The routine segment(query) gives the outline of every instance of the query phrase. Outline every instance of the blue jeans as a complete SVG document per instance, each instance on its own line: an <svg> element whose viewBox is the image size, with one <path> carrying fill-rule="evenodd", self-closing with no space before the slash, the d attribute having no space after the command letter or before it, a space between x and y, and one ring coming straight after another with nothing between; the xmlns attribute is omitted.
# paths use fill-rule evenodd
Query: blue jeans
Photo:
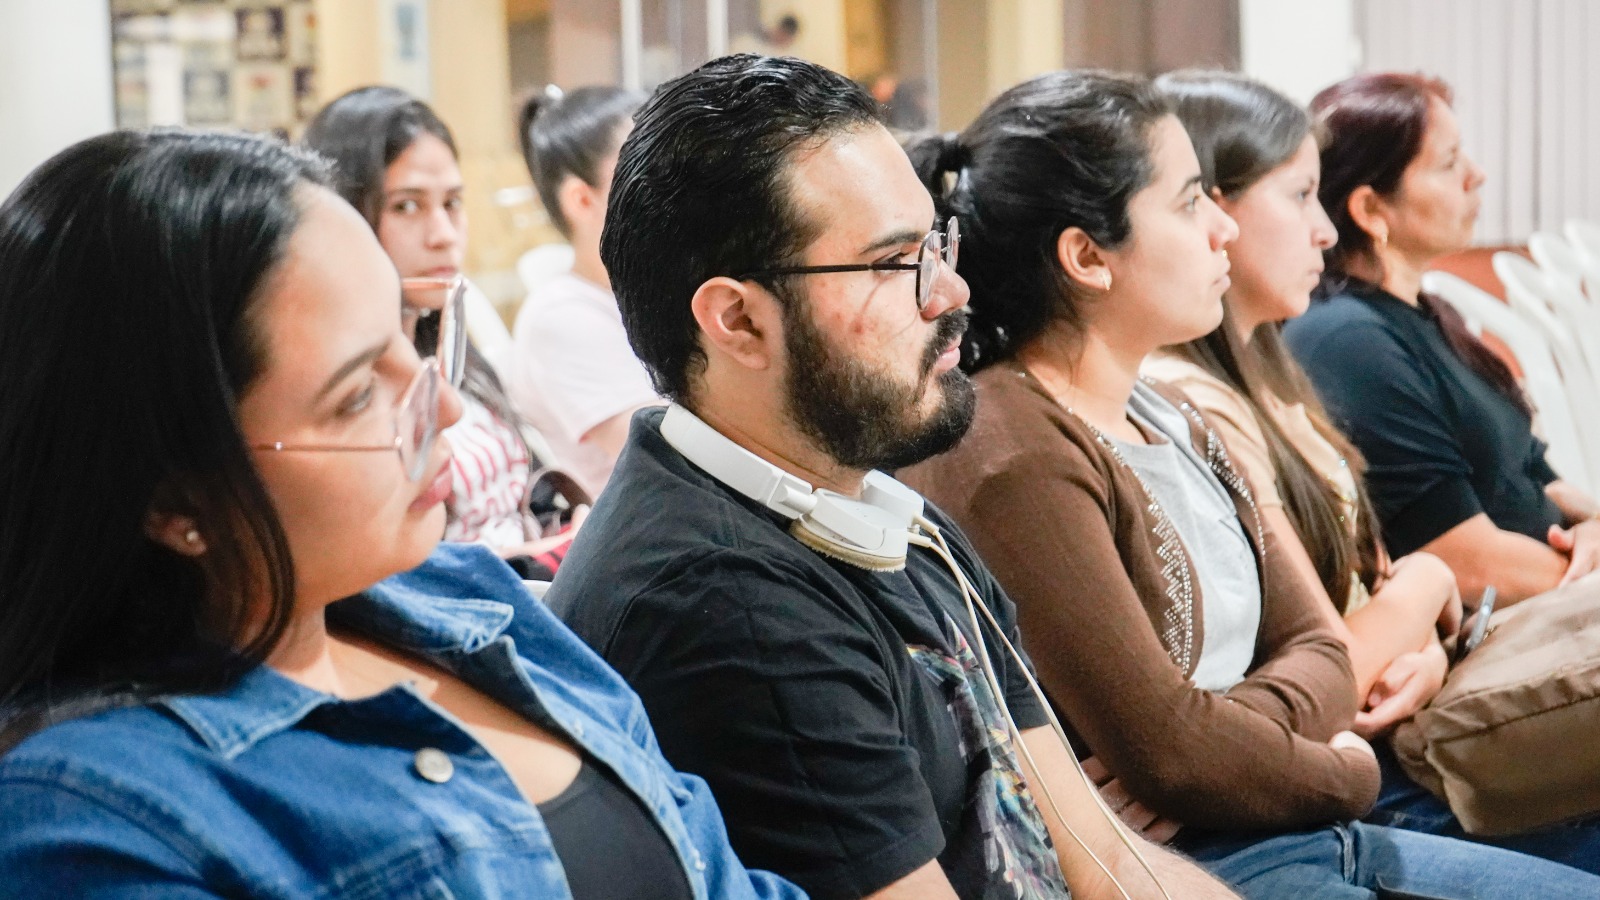
<svg viewBox="0 0 1600 900"><path fill-rule="evenodd" d="M1446 803L1412 780L1402 769L1387 742L1375 742L1374 746L1380 765L1383 785L1375 808L1362 820L1373 824L1478 842L1552 860L1600 875L1600 819L1591 818L1512 836L1480 836L1467 834Z"/></svg>
<svg viewBox="0 0 1600 900"><path fill-rule="evenodd" d="M1530 898L1550 900L1600 897L1600 877L1541 859L1504 850L1431 835L1353 822L1308 831L1269 835L1183 831L1172 845L1238 890L1248 900L1370 900L1377 898L1431 898L1435 900Z"/></svg>

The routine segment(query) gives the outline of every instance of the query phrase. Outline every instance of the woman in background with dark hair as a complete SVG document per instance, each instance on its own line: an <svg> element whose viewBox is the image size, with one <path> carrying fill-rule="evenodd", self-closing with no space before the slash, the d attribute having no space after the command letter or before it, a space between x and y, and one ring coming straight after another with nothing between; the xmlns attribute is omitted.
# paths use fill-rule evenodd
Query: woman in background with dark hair
<svg viewBox="0 0 1600 900"><path fill-rule="evenodd" d="M1310 385L1281 342L1279 323L1304 313L1323 266L1322 254L1335 240L1334 228L1316 198L1320 164L1308 116L1298 105L1257 81L1220 71L1162 75L1155 83L1172 101L1194 144L1206 189L1239 226L1240 236L1230 248L1232 276L1223 324L1203 338L1163 350L1145 361L1143 373L1182 389L1210 419L1253 489L1265 526L1276 535L1295 572L1320 599L1328 622L1350 652L1360 706L1355 730L1369 738L1414 715L1441 688L1448 664L1435 628L1454 636L1462 613L1452 571L1430 554L1416 554L1391 563L1383 550L1362 481L1363 458L1327 420Z"/></svg>
<svg viewBox="0 0 1600 900"><path fill-rule="evenodd" d="M468 222L455 143L449 130L427 105L394 87L366 87L351 91L325 105L308 126L303 143L333 161L336 188L366 219L403 278L410 279L407 296L420 350L436 342L449 284L462 276ZM485 543L530 578L551 579L572 537L543 485L530 508L531 482L538 465L521 433L519 421L496 374L468 337L463 380L464 418L448 433L454 450L447 541ZM586 503L587 495L571 499Z"/></svg>
<svg viewBox="0 0 1600 900"><path fill-rule="evenodd" d="M583 87L564 93L553 87L525 99L518 126L524 159L542 203L555 227L572 244L574 268L533 287L517 315L512 329L515 348L508 375L510 393L519 410L545 434L562 465L575 472L589 492L597 495L608 479L626 437L633 411L658 401L649 376L630 348L598 249L612 175L621 144L631 129L631 116L645 99L640 93L611 87Z"/></svg>
<svg viewBox="0 0 1600 900"><path fill-rule="evenodd" d="M1366 477L1385 542L1396 556L1424 549L1443 559L1456 573L1464 597L1474 600L1491 584L1503 606L1567 583L1600 565L1600 506L1549 468L1543 443L1531 431L1530 407L1505 364L1471 335L1457 312L1421 290L1421 274L1436 257L1469 246L1484 174L1463 151L1448 87L1424 76L1381 73L1356 76L1322 91L1312 102L1311 113L1321 132L1321 202L1337 229L1339 242L1329 250L1318 303L1284 328L1284 338L1335 420L1367 460Z"/></svg>
<svg viewBox="0 0 1600 900"><path fill-rule="evenodd" d="M739 865L705 784L672 771L660 754L637 696L483 547L438 546L450 484L448 442L434 438L461 414L458 396L401 332L400 279L366 223L329 189L317 160L255 137L174 132L116 132L74 145L37 169L0 208L0 548L0 897L796 897L793 887Z"/></svg>
<svg viewBox="0 0 1600 900"><path fill-rule="evenodd" d="M1261 526L1250 492L1205 420L1184 397L1139 379L1140 362L1159 347L1195 339L1219 325L1235 226L1205 191L1193 148L1165 98L1142 78L1064 71L1042 76L1004 92L959 136L931 139L911 149L919 174L964 233L957 271L971 284L970 361L979 398L975 423L956 449L898 473L957 520L1017 606L1020 630L1049 699L1104 782L1101 792L1130 825L1189 854L1250 897L1372 897L1383 890L1436 897L1585 895L1600 881L1570 868L1495 849L1356 822L1377 795L1379 774L1370 746L1348 730L1357 707L1349 662L1306 587Z"/></svg>

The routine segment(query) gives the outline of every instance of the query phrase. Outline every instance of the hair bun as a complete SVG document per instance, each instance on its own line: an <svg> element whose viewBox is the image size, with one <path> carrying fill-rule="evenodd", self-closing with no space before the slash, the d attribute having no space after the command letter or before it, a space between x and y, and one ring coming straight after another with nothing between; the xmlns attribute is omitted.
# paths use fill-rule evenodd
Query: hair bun
<svg viewBox="0 0 1600 900"><path fill-rule="evenodd" d="M970 149L961 143L958 132L947 132L938 136L936 165L939 172L958 172L970 164L972 156Z"/></svg>

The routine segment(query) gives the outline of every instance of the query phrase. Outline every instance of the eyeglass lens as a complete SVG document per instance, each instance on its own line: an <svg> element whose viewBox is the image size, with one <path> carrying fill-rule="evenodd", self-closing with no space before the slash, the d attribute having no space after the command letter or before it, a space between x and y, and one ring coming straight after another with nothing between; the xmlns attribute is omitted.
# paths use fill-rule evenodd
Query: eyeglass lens
<svg viewBox="0 0 1600 900"><path fill-rule="evenodd" d="M440 320L438 352L441 374L454 387L459 387L463 381L466 357L467 332L463 324L465 306L466 284L465 279L458 279L453 286L447 302L441 311Z"/></svg>
<svg viewBox="0 0 1600 900"><path fill-rule="evenodd" d="M466 287L465 279L458 277L450 279L415 277L403 279L403 289L408 297L407 308L420 318L416 334L417 351L424 356L433 356L439 359L442 376L454 387L459 387L463 379L466 361L467 332L464 326ZM432 318L437 311L437 319Z"/></svg>
<svg viewBox="0 0 1600 900"><path fill-rule="evenodd" d="M933 288L939 272L939 262L941 258L953 271L957 264L960 235L956 217L950 217L944 231L932 231L926 237L919 251L919 258L917 307L919 311L925 309L931 298Z"/></svg>
<svg viewBox="0 0 1600 900"><path fill-rule="evenodd" d="M410 481L418 481L422 476L438 434L438 421L440 382L440 366L436 358L428 358L401 399L396 416L397 446L406 476Z"/></svg>

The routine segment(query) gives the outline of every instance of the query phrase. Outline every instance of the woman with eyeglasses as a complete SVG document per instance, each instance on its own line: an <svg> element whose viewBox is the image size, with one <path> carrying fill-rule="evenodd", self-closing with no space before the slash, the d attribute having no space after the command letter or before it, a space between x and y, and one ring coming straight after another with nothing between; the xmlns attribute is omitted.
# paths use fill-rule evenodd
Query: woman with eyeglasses
<svg viewBox="0 0 1600 900"><path fill-rule="evenodd" d="M429 107L403 91L388 87L367 87L350 91L326 105L306 128L305 145L332 160L338 192L364 216L405 281L409 320L420 352L433 349L443 337L450 346L440 347L442 359L461 351L451 374L462 389L463 419L449 430L453 447L446 541L486 543L527 577L550 579L573 536L564 526L570 513L556 504L551 482L532 483L535 470L541 468L521 432L521 424L496 373L466 335L462 320L464 290L475 289L461 280L468 224L463 198L464 185L451 132ZM569 480L559 480L570 503L588 502L588 495Z"/></svg>
<svg viewBox="0 0 1600 900"><path fill-rule="evenodd" d="M962 363L974 371L979 401L971 430L952 451L899 474L959 522L1017 607L1019 625L1039 679L1109 804L1134 828L1195 858L1247 897L1376 897L1381 890L1438 897L1583 896L1600 885L1584 872L1503 850L1359 823L1379 792L1379 768L1370 745L1350 731L1357 700L1348 656L1262 521L1252 494L1211 426L1184 395L1139 378L1141 362L1158 348L1206 335L1221 322L1235 225L1206 192L1194 147L1168 101L1142 77L1059 71L1003 92L964 132L913 146L913 161L946 212L959 216L964 236L957 269L971 287L972 318Z"/></svg>
<svg viewBox="0 0 1600 900"><path fill-rule="evenodd" d="M445 525L451 448L437 433L461 417L459 396L401 332L401 280L365 221L330 189L319 160L246 135L117 132L78 143L38 168L0 208L0 591L0 897L763 897L799 895L773 876L745 871L730 851L716 806L700 780L674 773L661 756L637 698L484 547L437 544Z"/></svg>

